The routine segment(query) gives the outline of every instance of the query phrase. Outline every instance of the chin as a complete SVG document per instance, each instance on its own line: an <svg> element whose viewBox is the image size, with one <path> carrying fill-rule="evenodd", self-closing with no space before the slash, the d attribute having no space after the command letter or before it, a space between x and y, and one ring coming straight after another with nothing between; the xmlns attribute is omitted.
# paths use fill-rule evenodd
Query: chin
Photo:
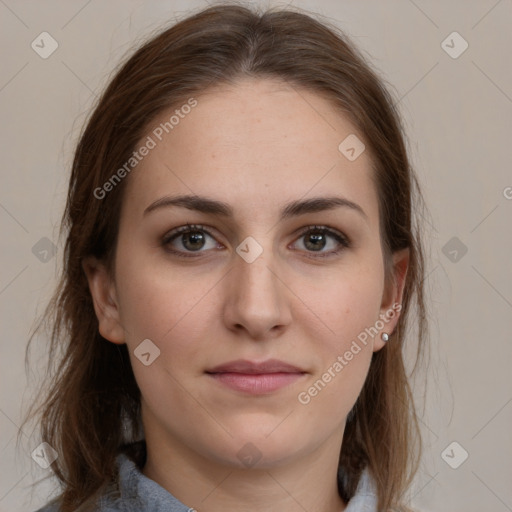
<svg viewBox="0 0 512 512"><path fill-rule="evenodd" d="M287 463L291 459L298 456L302 450L298 450L298 446L303 446L308 441L304 438L304 433L300 431L300 439L290 431L289 426L279 425L279 420L270 424L263 423L258 426L236 430L229 429L233 437L228 439L224 438L225 442L223 446L219 443L211 455L221 463L231 466L235 466L241 469L269 469Z"/></svg>

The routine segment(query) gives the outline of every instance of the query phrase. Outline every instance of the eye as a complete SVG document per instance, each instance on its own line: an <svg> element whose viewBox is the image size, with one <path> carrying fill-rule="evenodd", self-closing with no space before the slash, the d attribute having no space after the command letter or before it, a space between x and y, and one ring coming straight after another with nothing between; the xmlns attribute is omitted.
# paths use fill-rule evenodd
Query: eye
<svg viewBox="0 0 512 512"><path fill-rule="evenodd" d="M302 244L305 249L308 253L318 253L312 257L326 257L338 254L342 250L351 246L350 242L346 236L339 232L324 226L310 226L301 232L299 240L304 240ZM323 249L330 246L332 249L324 251Z"/></svg>
<svg viewBox="0 0 512 512"><path fill-rule="evenodd" d="M172 231L163 237L162 244L166 250L181 257L195 257L208 250L224 247L217 242L207 229L200 225L193 225L187 224ZM309 226L300 233L298 241L304 239L302 244L306 252L312 257L320 257L320 258L332 256L351 246L349 239L339 231L323 226ZM208 238L212 240L209 247L207 242ZM324 250L325 248L331 246L330 250Z"/></svg>
<svg viewBox="0 0 512 512"><path fill-rule="evenodd" d="M210 249L218 248L219 244L215 242L213 237L202 225L191 225L187 224L176 229L167 234L161 242L168 251L184 257L194 257L194 254L186 254L189 253L201 253L203 248ZM209 248L207 242L208 238L214 241L212 242Z"/></svg>

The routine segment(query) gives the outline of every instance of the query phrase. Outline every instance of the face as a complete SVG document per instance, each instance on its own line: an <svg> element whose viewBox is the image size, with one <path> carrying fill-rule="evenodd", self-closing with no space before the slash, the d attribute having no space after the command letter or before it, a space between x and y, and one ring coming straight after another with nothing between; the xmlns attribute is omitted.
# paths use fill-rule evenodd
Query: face
<svg viewBox="0 0 512 512"><path fill-rule="evenodd" d="M309 454L323 446L339 450L346 417L358 397L369 368L372 352L382 349L381 332L392 333L399 315L394 303L400 302L407 261L405 255L394 255L398 284L385 287L383 254L380 241L378 203L368 149L352 162L339 151L338 146L351 133L363 138L323 97L270 80L245 80L195 97L196 106L182 109L168 133L160 127L174 115L176 107L156 118L140 146L152 139L155 145L128 176L121 214L114 275L109 277L101 263L91 261L86 268L102 335L113 343L127 343L135 376L141 391L145 436L158 436L176 451L198 455L212 462L241 466L249 455L265 468Z"/></svg>

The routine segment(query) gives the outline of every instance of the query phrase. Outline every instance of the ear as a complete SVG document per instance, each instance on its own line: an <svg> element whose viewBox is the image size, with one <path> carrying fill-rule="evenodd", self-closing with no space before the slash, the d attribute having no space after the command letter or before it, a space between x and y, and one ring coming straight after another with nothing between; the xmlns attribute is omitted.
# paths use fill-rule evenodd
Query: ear
<svg viewBox="0 0 512 512"><path fill-rule="evenodd" d="M379 319L384 325L374 340L374 352L379 350L386 344L381 337L381 333L387 333L390 337L397 325L402 307L402 301L403 295L409 263L409 256L410 254L409 247L395 252L392 256L392 274L389 279L386 279L380 311Z"/></svg>
<svg viewBox="0 0 512 512"><path fill-rule="evenodd" d="M92 257L87 257L82 263L82 267L87 277L89 288L93 301L95 311L99 325L99 333L106 339L117 344L123 344L125 341L125 334L120 319L118 304L116 294L115 284L108 272L105 264Z"/></svg>

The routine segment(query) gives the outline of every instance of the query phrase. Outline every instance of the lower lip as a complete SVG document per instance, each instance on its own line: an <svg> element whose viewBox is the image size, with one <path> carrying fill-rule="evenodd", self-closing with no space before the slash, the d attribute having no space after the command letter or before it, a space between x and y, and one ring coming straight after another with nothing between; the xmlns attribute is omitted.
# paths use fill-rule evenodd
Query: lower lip
<svg viewBox="0 0 512 512"><path fill-rule="evenodd" d="M208 374L212 377L223 384L235 390L251 394L263 394L273 392L285 387L303 377L304 373L283 373L253 374L231 373L227 372L225 373L220 373Z"/></svg>

